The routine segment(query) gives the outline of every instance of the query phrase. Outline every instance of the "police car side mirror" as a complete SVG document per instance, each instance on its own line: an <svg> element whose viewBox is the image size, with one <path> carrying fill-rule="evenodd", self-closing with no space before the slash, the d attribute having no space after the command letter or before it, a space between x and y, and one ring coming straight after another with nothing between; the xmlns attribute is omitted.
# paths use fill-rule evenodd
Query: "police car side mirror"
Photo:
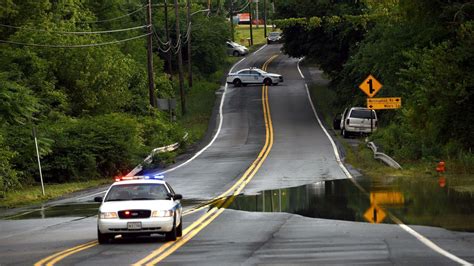
<svg viewBox="0 0 474 266"><path fill-rule="evenodd" d="M169 193L167 194L167 198L168 200L175 199L173 200L178 200L182 199L182 195L180 194L174 194Z"/></svg>
<svg viewBox="0 0 474 266"><path fill-rule="evenodd" d="M94 202L102 202L103 200L103 198L101 197L95 197L94 200Z"/></svg>

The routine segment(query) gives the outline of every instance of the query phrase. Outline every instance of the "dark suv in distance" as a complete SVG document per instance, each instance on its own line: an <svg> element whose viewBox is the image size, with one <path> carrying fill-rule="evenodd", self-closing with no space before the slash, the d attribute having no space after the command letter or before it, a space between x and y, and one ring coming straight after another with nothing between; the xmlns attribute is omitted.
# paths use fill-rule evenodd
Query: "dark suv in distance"
<svg viewBox="0 0 474 266"><path fill-rule="evenodd" d="M280 32L270 32L268 36L267 37L267 42L268 44L275 43L280 43L282 40L282 33Z"/></svg>

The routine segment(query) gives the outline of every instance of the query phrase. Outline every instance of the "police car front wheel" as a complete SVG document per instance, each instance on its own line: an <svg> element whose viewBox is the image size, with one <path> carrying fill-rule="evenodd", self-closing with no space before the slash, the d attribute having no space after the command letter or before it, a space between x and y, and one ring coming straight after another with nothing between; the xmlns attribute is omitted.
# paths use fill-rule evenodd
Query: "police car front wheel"
<svg viewBox="0 0 474 266"><path fill-rule="evenodd" d="M110 234L105 233L101 233L99 229L97 229L98 239L98 243L101 244L108 244L110 240L112 237L112 235Z"/></svg>
<svg viewBox="0 0 474 266"><path fill-rule="evenodd" d="M177 239L178 235L178 230L176 226L176 215L173 222L173 226L171 231L166 233L165 234L165 240L170 241L175 241ZM181 227L181 224L180 225Z"/></svg>

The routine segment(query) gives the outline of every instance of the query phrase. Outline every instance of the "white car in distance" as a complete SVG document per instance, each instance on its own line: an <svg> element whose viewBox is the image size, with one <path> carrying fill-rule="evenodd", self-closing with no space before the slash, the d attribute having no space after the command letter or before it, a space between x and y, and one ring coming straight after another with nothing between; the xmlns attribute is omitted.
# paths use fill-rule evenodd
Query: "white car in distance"
<svg viewBox="0 0 474 266"><path fill-rule="evenodd" d="M137 236L157 234L164 234L166 240L173 241L178 237L182 236L182 207L180 202L182 195L176 194L168 183L164 181L162 176L135 176L131 177L123 177L112 184L106 193L104 198L97 196L94 200L102 203L99 209L97 225L98 239L99 244L105 244L114 239L116 235L129 236Z"/></svg>
<svg viewBox="0 0 474 266"><path fill-rule="evenodd" d="M248 84L263 84L268 86L272 85L276 85L279 83L284 81L283 76L278 74L270 73L264 71L258 68L245 68L247 69L242 69L234 73L229 73L227 79L227 83L232 84L236 87L245 86Z"/></svg>
<svg viewBox="0 0 474 266"><path fill-rule="evenodd" d="M246 47L235 42L229 41L226 42L227 48L227 53L236 57L239 56L244 56L248 54L249 53L249 49Z"/></svg>

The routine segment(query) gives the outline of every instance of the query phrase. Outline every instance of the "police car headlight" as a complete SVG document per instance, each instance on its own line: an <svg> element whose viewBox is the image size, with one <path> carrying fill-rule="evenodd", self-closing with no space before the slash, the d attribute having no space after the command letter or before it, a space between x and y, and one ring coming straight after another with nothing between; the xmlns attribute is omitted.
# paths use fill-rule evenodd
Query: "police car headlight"
<svg viewBox="0 0 474 266"><path fill-rule="evenodd" d="M100 212L100 216L99 214L100 219L114 219L118 218L118 216L116 212Z"/></svg>
<svg viewBox="0 0 474 266"><path fill-rule="evenodd" d="M174 216L174 211L172 210L163 210L159 211L153 211L152 213L152 217L170 217Z"/></svg>

